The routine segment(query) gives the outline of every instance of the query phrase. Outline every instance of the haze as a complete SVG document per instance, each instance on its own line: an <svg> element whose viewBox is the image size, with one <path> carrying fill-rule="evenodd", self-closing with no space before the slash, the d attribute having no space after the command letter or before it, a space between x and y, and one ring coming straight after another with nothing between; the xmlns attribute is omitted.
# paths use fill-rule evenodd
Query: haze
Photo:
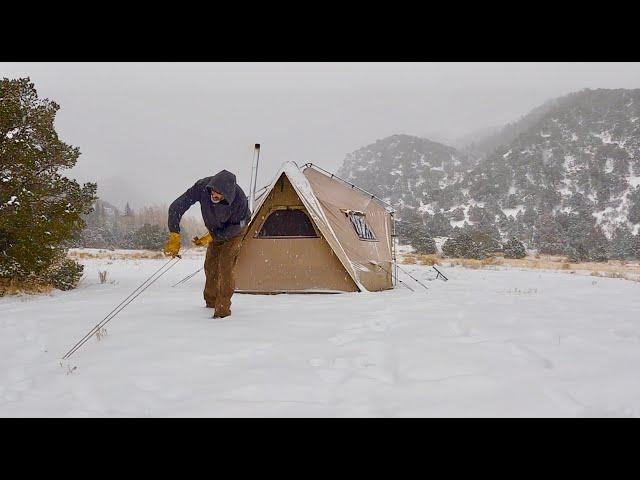
<svg viewBox="0 0 640 480"><path fill-rule="evenodd" d="M51 98L62 106L55 122L62 140L80 148L82 154L71 175L82 181L97 181L104 199L121 206L128 200L136 207L148 203L169 203L198 179L225 169L235 172L242 187L247 191L254 142L263 144L258 186L268 183L283 161L312 162L335 172L347 153L394 133L407 133L446 143L480 129L512 122L546 100L585 88L640 88L640 63L211 63L8 63L0 64L0 76L12 78L30 76L41 97Z"/></svg>

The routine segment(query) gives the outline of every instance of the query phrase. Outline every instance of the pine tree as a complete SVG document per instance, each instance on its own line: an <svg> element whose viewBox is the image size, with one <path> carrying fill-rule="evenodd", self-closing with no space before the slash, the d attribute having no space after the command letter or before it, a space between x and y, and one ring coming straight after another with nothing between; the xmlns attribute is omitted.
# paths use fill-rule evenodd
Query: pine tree
<svg viewBox="0 0 640 480"><path fill-rule="evenodd" d="M474 241L471 234L464 232L459 232L454 237L447 239L442 248L443 255L447 257L458 258L463 258L482 259L486 257L487 252L486 247L483 243Z"/></svg>
<svg viewBox="0 0 640 480"><path fill-rule="evenodd" d="M433 254L437 253L437 248L434 239L430 236L425 228L415 228L410 238L410 245L415 249L416 253L423 254Z"/></svg>
<svg viewBox="0 0 640 480"><path fill-rule="evenodd" d="M621 260L634 258L634 236L630 229L625 225L619 225L615 229L609 244L609 249L608 253L610 258L620 259Z"/></svg>
<svg viewBox="0 0 640 480"><path fill-rule="evenodd" d="M55 115L59 107L54 101L39 98L35 88L28 78L12 80L5 78L0 81L0 277L45 281L57 267L63 263L65 252L63 245L85 226L80 215L89 213L95 197L96 185L91 183L80 185L74 180L62 175L61 170L70 168L75 165L80 154L79 149L66 144L59 139L54 126Z"/></svg>
<svg viewBox="0 0 640 480"><path fill-rule="evenodd" d="M165 243L168 232L157 225L151 225L147 223L134 232L130 233L128 236L126 248L155 250L160 250Z"/></svg>
<svg viewBox="0 0 640 480"><path fill-rule="evenodd" d="M633 254L636 259L640 260L640 231L634 236L633 249Z"/></svg>
<svg viewBox="0 0 640 480"><path fill-rule="evenodd" d="M124 216L128 217L132 217L134 214L133 209L130 207L129 202L127 202L125 208L124 212Z"/></svg>
<svg viewBox="0 0 640 480"><path fill-rule="evenodd" d="M523 244L517 238L513 237L509 241L504 244L503 250L505 258L516 258L514 259L523 258L526 256L526 250Z"/></svg>

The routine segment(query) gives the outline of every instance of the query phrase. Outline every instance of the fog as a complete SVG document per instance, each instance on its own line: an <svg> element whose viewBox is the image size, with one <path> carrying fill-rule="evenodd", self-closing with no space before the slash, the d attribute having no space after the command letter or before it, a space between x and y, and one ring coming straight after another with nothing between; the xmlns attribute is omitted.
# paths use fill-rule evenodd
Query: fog
<svg viewBox="0 0 640 480"><path fill-rule="evenodd" d="M97 181L103 198L121 207L128 199L134 207L147 203L169 203L198 179L226 169L236 173L240 185L247 191L254 143L262 143L258 187L268 183L283 161L312 162L335 172L347 153L392 134L405 133L447 142L480 129L512 122L546 100L585 88L640 88L640 63L215 63L0 63L0 75L6 77L30 76L41 97L51 98L61 105L55 124L62 140L80 148L82 154L71 175L82 181Z"/></svg>

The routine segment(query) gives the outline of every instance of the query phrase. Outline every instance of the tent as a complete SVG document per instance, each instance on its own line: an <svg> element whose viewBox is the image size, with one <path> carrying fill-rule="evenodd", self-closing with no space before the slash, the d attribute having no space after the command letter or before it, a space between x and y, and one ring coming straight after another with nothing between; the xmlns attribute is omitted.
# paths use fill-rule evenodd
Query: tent
<svg viewBox="0 0 640 480"><path fill-rule="evenodd" d="M301 168L293 162L287 162L259 197L239 254L236 266L236 291L240 293L327 293L377 291L393 288L395 273L395 253L393 209L380 199L312 164L306 164Z"/></svg>

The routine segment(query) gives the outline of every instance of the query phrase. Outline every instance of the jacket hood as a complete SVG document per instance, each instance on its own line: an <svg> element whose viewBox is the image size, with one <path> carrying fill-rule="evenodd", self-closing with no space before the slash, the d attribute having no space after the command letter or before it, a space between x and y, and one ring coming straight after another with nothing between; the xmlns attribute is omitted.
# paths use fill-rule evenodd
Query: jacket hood
<svg viewBox="0 0 640 480"><path fill-rule="evenodd" d="M232 203L235 197L236 189L236 176L232 173L226 170L222 170L211 178L206 188L210 195L211 190L215 190L223 194L226 201L230 204Z"/></svg>

